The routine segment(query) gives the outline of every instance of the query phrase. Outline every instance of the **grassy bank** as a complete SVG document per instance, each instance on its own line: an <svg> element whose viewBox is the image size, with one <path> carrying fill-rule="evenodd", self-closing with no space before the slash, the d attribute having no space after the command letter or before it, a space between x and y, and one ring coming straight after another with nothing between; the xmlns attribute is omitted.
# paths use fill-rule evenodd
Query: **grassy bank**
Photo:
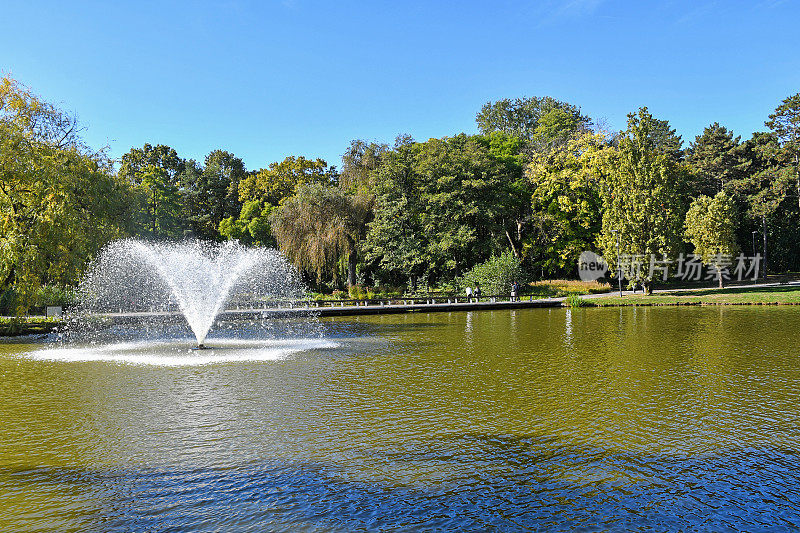
<svg viewBox="0 0 800 533"><path fill-rule="evenodd" d="M54 317L49 318L37 316L31 317L0 317L0 336L14 336L34 334L45 334L50 332L63 323L62 319Z"/></svg>
<svg viewBox="0 0 800 533"><path fill-rule="evenodd" d="M682 305L800 305L800 287L792 286L756 287L735 287L720 289L703 289L661 292L650 295L626 295L622 297L611 295L599 298L587 299L588 305L601 306L635 306Z"/></svg>
<svg viewBox="0 0 800 533"><path fill-rule="evenodd" d="M575 295L597 294L604 293L614 289L607 283L602 283L595 281L589 282L585 282L577 280L557 280L545 280L531 283L529 288L522 291L522 295L532 295L537 298L558 297L567 297Z"/></svg>

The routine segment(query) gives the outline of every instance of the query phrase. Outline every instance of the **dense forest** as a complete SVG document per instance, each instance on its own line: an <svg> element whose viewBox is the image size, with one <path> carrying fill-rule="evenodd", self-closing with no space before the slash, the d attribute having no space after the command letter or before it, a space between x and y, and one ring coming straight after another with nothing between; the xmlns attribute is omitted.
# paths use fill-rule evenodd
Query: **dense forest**
<svg viewBox="0 0 800 533"><path fill-rule="evenodd" d="M765 129L744 140L716 121L686 146L668 122L641 108L630 113L625 131L603 131L575 105L549 97L506 99L486 103L475 115L479 132L418 141L401 134L390 144L355 139L345 146L340 168L314 157L292 156L252 171L228 150L214 150L201 162L185 158L168 146L145 144L115 160L82 142L77 118L47 102L19 82L5 76L0 87L0 311L23 313L49 294L75 285L87 264L102 246L116 238L238 240L249 246L276 246L303 271L312 287L325 292L357 284L411 291L454 287L486 264L506 265L530 279L574 277L581 250L597 250L614 266L619 254L671 258L694 252L708 265L736 254L766 254L763 266L773 273L800 269L800 94L785 98L765 120ZM627 276L648 286L653 274L645 271Z"/></svg>

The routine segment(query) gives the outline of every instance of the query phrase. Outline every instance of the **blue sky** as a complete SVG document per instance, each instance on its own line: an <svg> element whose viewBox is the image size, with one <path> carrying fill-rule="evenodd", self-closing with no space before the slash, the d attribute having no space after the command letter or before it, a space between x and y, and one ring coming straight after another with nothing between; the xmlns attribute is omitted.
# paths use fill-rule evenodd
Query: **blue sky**
<svg viewBox="0 0 800 533"><path fill-rule="evenodd" d="M626 114L645 104L659 118L669 120L687 142L715 120L745 137L764 128L763 122L783 98L800 91L799 1L650 1L572 0L529 2L320 2L311 0L198 2L39 2L34 0L3 5L4 23L0 38L0 70L28 85L45 98L77 113L85 127L84 138L93 147L109 146L113 158L144 142L169 144L183 156L201 160L213 148L227 149L243 159L248 169L260 168L287 155L319 156L336 165L351 138L392 142L398 133L410 133L418 140L476 131L474 116L484 102L508 97L549 95L572 103L613 129L624 129Z"/></svg>

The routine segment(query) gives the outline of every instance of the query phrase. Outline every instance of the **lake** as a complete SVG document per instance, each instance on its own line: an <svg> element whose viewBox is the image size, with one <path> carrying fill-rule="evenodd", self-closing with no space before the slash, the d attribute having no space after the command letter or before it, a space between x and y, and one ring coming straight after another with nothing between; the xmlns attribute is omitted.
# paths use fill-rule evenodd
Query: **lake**
<svg viewBox="0 0 800 533"><path fill-rule="evenodd" d="M788 531L800 527L800 308L738 307L543 309L392 315L300 321L298 330L321 331L321 342L275 342L268 356L186 361L203 355L182 350L180 359L105 357L91 346L92 357L61 357L44 345L0 344L0 531L427 531L613 530L694 531ZM239 353L218 339L216 354Z"/></svg>

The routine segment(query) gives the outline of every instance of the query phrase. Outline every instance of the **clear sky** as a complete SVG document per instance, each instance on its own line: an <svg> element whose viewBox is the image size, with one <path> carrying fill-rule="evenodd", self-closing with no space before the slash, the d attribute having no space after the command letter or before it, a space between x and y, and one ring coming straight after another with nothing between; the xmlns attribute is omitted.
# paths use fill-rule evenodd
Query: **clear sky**
<svg viewBox="0 0 800 533"><path fill-rule="evenodd" d="M583 112L615 129L624 129L626 114L645 104L657 118L668 119L687 142L715 120L745 137L763 128L764 119L785 97L800 92L800 4L792 0L736 1L669 1L557 0L534 2L475 1L327 2L306 0L201 2L19 1L4 2L0 49L0 70L33 88L40 95L77 114L86 128L83 137L93 147L109 146L113 158L147 142L171 145L182 156L202 160L208 152L219 147L240 156L251 170L291 155L321 157L338 166L345 147L354 137L391 143L398 133L410 133L417 140L476 131L474 116L484 102L509 97L548 95L581 106Z"/></svg>

